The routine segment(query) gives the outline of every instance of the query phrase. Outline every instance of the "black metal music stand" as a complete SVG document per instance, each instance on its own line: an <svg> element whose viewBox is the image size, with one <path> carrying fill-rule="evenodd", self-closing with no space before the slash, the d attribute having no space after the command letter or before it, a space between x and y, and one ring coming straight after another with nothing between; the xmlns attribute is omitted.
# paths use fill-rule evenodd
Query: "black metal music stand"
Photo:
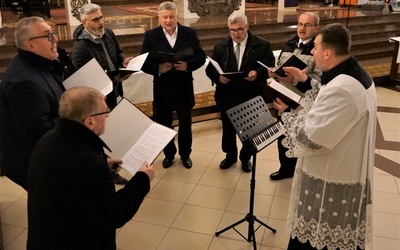
<svg viewBox="0 0 400 250"><path fill-rule="evenodd" d="M249 213L244 218L217 232L214 234L218 236L229 229L233 229L242 237L249 242L253 241L253 249L257 249L256 244L255 232L262 226L263 226L269 229L274 233L277 231L255 217L254 212L255 180L257 149L252 146L250 140L253 136L257 135L266 128L274 123L274 120L261 96L258 96L231 109L226 112L244 146L252 152L253 158L253 166L250 184L250 198ZM249 222L248 231L248 237L243 236L235 227L245 221ZM255 230L254 226L254 222L256 221L260 224Z"/></svg>

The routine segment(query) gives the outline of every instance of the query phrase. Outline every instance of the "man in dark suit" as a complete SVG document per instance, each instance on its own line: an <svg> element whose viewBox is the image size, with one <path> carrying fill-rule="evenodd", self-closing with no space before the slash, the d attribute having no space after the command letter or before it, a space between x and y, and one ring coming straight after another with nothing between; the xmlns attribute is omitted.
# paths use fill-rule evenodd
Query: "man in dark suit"
<svg viewBox="0 0 400 250"><path fill-rule="evenodd" d="M59 111L61 118L59 126L45 134L37 144L33 152L29 166L28 205L28 239L27 250L44 249L116 249L116 228L121 227L133 217L150 189L150 183L154 176L154 167L145 162L124 187L116 191L110 167L122 161L106 157L104 150L107 146L99 137L105 130L107 118L110 112L106 104L104 95L95 89L84 87L75 87L66 91L61 97Z"/></svg>
<svg viewBox="0 0 400 250"><path fill-rule="evenodd" d="M275 59L269 42L251 33L247 22L247 18L245 14L238 12L233 12L228 19L228 27L230 35L215 45L212 57L218 63L224 72L233 72L242 71L246 74L244 78L230 79L220 75L213 65L209 64L206 69L206 74L216 85L215 100L220 109L222 122L222 150L226 153L226 157L220 164L220 169L228 169L237 161L238 151L236 144L236 132L225 112L229 109L253 98L261 94L268 75L266 68L256 62L259 61L270 67L274 67L275 63ZM239 157L244 172L250 172L252 167L250 161L251 155L246 148L242 147Z"/></svg>
<svg viewBox="0 0 400 250"><path fill-rule="evenodd" d="M64 90L61 77L57 73L54 66L55 60L59 55L57 51L57 39L52 28L42 18L33 16L21 19L15 29L16 44L18 48L17 54L8 67L0 84L0 143L2 172L10 179L27 190L29 160L33 149L39 139L48 131L56 126L59 122L58 109L59 100Z"/></svg>
<svg viewBox="0 0 400 250"><path fill-rule="evenodd" d="M205 61L205 53L201 47L198 37L194 29L180 25L177 21L177 7L171 2L162 2L158 8L158 17L160 26L145 33L142 47L141 54L148 52L159 52L181 54L186 55L174 62L164 62L157 60L150 55L142 68L143 71L154 76L154 91L153 89L154 109L153 111L156 122L166 126L172 128L172 119L173 111L176 111L179 122L178 140L179 154L183 162L184 167L188 168L192 168L192 162L190 158L192 142L191 119L191 112L195 103L192 72L204 65ZM177 150L173 139L164 149L165 158L163 161L163 167L168 168L172 165Z"/></svg>

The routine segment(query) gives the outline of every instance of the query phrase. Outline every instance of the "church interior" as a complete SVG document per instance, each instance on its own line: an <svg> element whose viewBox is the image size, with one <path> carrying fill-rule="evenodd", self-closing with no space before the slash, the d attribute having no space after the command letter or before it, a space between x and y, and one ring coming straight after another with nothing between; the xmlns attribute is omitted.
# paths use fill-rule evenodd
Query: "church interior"
<svg viewBox="0 0 400 250"><path fill-rule="evenodd" d="M117 231L117 250L135 249L252 249L253 245L245 240L236 231L230 230L218 236L214 233L245 216L249 208L249 194L250 174L241 171L240 162L227 170L220 170L219 163L224 157L221 147L221 123L213 96L214 88L201 67L194 74L196 104L193 113L193 150L192 154L193 168L188 171L178 160L171 168L163 169L162 164L162 153L154 163L156 176L151 185L151 190L134 218ZM382 1L369 1L359 6L356 0L323 1L300 0L299 5L279 11L279 1L246 1L244 8L252 32L268 40L277 56L285 42L296 34L297 14L306 11L316 12L321 17L321 25L337 22L343 23L352 33L352 54L374 79L378 96L378 119L376 137L374 184L374 249L400 250L400 110L399 63L395 62L399 44L389 40L400 35L400 11L390 7L387 12ZM276 142L257 154L257 163L254 214L262 221L276 229L276 234L261 226L256 232L257 249L274 250L286 249L289 235L285 228L292 178L273 182L268 176L279 168L279 163ZM0 0L1 6L0 31L0 79L16 52L12 29L21 17L32 15L42 15L53 27L59 38L58 45L71 53L73 42L72 36L73 28L68 23L64 1L56 0L39 1L35 0L20 1ZM158 26L157 7L162 1L93 0L92 2L100 5L105 18L105 25L114 31L126 56L138 56L145 31ZM1 249L10 250L26 249L27 229L27 192L4 176L0 176ZM196 29L204 50L210 56L216 42L228 35L226 14L218 13L194 18L179 18L179 23ZM124 82L125 97L148 116L152 117L152 77L142 72L137 72ZM245 223L238 226L237 230L246 235L248 229ZM122 170L121 175L130 179L129 173ZM209 1L215 4L229 1Z"/></svg>

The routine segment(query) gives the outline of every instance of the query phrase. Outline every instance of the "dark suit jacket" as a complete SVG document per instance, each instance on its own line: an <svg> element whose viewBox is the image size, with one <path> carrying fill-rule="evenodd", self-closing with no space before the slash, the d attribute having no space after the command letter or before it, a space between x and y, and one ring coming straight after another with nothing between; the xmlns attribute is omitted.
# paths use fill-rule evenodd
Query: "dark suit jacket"
<svg viewBox="0 0 400 250"><path fill-rule="evenodd" d="M27 250L33 250L74 249L91 250L105 249L109 250L116 249L115 237L117 228L121 227L132 218L139 208L144 198L150 189L150 178L143 172L137 172L124 187L116 192L114 182L105 158L103 147L107 147L99 137L83 125L77 122L62 119L60 125L43 136L33 151L29 170L28 207L28 235Z"/></svg>
<svg viewBox="0 0 400 250"><path fill-rule="evenodd" d="M53 61L44 58L27 51L19 50L17 54L13 59L7 69L1 81L0 88L0 137L1 163L2 171L12 180L26 189L27 187L28 169L28 165L32 150L39 139L48 131L56 126L59 122L58 109L59 100L65 88L61 85L61 78L58 78L53 70L52 65Z"/></svg>
<svg viewBox="0 0 400 250"><path fill-rule="evenodd" d="M154 86L153 91L155 107L170 107L174 109L178 107L189 108L194 106L194 96L192 72L204 65L205 61L205 53L201 47L198 37L194 29L178 24L178 33L176 42L174 48L171 47L163 32L163 28L160 26L154 29L145 32L141 54L152 51L159 51L171 53L176 53L189 47L193 47L193 56L185 60L187 64L187 71L170 71L163 74L159 75L158 70L159 64L147 59L142 68L143 71L154 76Z"/></svg>
<svg viewBox="0 0 400 250"><path fill-rule="evenodd" d="M226 110L242 103L261 94L264 86L268 77L268 72L264 67L257 63L258 60L270 67L274 67L275 63L275 59L269 42L255 35L248 31L248 38L242 60L240 71L244 71L246 75L252 70L257 71L257 77L255 81L247 81L243 79L232 79L228 84L223 84L219 82L219 74L211 63L206 67L206 73L213 83L217 84L216 95L216 101L222 112L225 112ZM212 58L217 61L224 72L238 72L236 59L232 48L233 44L232 40L229 36L216 44L213 51Z"/></svg>

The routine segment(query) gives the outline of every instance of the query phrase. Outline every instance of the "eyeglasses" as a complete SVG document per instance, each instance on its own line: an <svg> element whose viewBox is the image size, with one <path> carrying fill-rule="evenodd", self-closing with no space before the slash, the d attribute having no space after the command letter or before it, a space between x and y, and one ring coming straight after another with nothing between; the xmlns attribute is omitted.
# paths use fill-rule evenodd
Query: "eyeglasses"
<svg viewBox="0 0 400 250"><path fill-rule="evenodd" d="M108 109L104 112L97 113L90 115L89 115L82 120L82 122L87 118L101 115L108 114L111 112L109 108L106 108Z"/></svg>
<svg viewBox="0 0 400 250"><path fill-rule="evenodd" d="M104 16L99 16L101 17L94 18L90 20L88 19L86 19L95 23L98 23L102 20L104 20Z"/></svg>
<svg viewBox="0 0 400 250"><path fill-rule="evenodd" d="M229 29L229 31L231 34L235 34L236 33L240 34L244 32L245 28L239 28L237 29Z"/></svg>
<svg viewBox="0 0 400 250"><path fill-rule="evenodd" d="M313 26L317 26L318 25L314 25L309 23L302 24L304 23L298 23L297 25L298 27L302 27L309 28Z"/></svg>
<svg viewBox="0 0 400 250"><path fill-rule="evenodd" d="M35 37L33 37L27 40L29 41L40 38L47 38L49 42L52 42L54 37L58 37L57 36L54 32L50 32L49 34Z"/></svg>

